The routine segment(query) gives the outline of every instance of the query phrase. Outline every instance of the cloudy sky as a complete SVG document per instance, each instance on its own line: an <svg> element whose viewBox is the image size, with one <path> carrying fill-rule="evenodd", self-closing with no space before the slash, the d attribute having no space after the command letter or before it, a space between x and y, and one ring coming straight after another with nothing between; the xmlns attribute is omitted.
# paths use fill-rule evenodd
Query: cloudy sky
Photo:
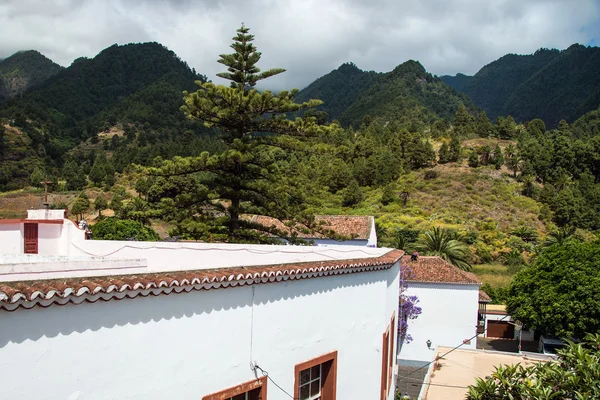
<svg viewBox="0 0 600 400"><path fill-rule="evenodd" d="M64 67L80 56L92 57L101 50L115 43L157 41L171 49L198 71L217 81L214 75L223 69L216 61L219 54L229 51L230 40L241 23L245 23L257 37L255 43L263 55L260 65L263 69L274 67L285 67L289 72L270 79L272 88L303 87L347 61L352 61L364 70L388 71L408 59L418 59L427 70L437 75L462 73L473 74L484 65L507 53L528 54L541 47L563 49L576 42L587 45L600 45L600 0L0 0L0 59L20 50L36 49Z"/></svg>

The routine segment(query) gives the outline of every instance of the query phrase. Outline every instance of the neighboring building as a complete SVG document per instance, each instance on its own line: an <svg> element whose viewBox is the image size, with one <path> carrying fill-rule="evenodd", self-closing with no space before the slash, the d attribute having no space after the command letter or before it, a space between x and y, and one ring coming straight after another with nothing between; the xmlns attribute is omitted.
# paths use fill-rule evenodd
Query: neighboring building
<svg viewBox="0 0 600 400"><path fill-rule="evenodd" d="M477 334L483 334L486 329L485 322L485 318L487 307L492 301L491 297L483 290L481 288L479 291L479 308L478 317Z"/></svg>
<svg viewBox="0 0 600 400"><path fill-rule="evenodd" d="M436 353L437 346L454 347L464 342L463 348L470 349L476 349L476 341L473 337L477 334L479 299L479 288L481 284L474 274L466 272L448 263L439 257L431 257L421 256L415 261L411 261L410 256L404 256L401 262L401 280L403 279L407 288L404 294L408 296L416 295L419 300L418 306L422 308L422 312L417 319L409 321L408 332L414 339L409 343L403 344L398 356L400 364L418 367L431 361Z"/></svg>
<svg viewBox="0 0 600 400"><path fill-rule="evenodd" d="M484 336L488 338L518 339L521 334L521 341L534 341L534 330L525 329L521 332L519 329L520 325L507 313L505 305L491 304L487 304L483 318L486 329Z"/></svg>
<svg viewBox="0 0 600 400"><path fill-rule="evenodd" d="M84 234L72 222L53 218L1 223L0 261L0 397L31 399L107 399L282 400L290 398L275 383L297 399L366 399L393 400L396 370L395 349L401 250L339 246L327 247L111 241L84 240ZM24 224L38 224L38 254L25 254ZM52 234L45 237L46 225L53 226Z"/></svg>
<svg viewBox="0 0 600 400"><path fill-rule="evenodd" d="M321 224L320 228L333 231L337 234L346 237L346 240L340 241L328 238L323 235L316 232L309 233L305 233L299 230L294 230L294 233L300 238L307 241L311 241L316 245L343 245L358 246L377 247L377 237L374 220L374 216L321 215L315 217L315 222ZM291 236L291 229L278 219L270 217L255 215L251 217L251 221L266 227L272 227L283 232L290 232Z"/></svg>
<svg viewBox="0 0 600 400"><path fill-rule="evenodd" d="M64 218L65 210L29 210L27 219L8 219L0 220L0 254L43 254L68 255L70 250L69 244L72 240L81 241L85 239L85 233L81 230L71 221Z"/></svg>

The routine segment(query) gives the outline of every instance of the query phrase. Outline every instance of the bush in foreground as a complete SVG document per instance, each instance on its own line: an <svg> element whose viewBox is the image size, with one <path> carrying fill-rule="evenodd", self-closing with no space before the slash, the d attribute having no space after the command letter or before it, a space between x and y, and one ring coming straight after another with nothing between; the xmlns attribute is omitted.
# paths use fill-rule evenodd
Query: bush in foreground
<svg viewBox="0 0 600 400"><path fill-rule="evenodd" d="M497 367L492 374L484 379L477 378L477 383L469 387L467 400L489 400L512 399L532 400L537 399L575 399L579 400L600 398L600 334L588 334L583 342L579 344L570 343L566 348L558 351L559 355L556 362L548 362L526 367L519 364L515 365Z"/></svg>

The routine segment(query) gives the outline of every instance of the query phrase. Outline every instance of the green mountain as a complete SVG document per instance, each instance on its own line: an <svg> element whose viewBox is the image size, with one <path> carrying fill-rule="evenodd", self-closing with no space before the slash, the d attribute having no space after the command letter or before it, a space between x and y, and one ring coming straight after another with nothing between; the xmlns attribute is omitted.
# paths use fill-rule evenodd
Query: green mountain
<svg viewBox="0 0 600 400"><path fill-rule="evenodd" d="M172 52L158 43L143 43L120 46L114 45L104 50L92 59L79 58L70 66L22 95L3 102L0 106L0 125L9 123L16 130L5 133L3 150L0 155L0 188L7 188L14 183L21 187L31 174L36 165L48 174L55 176L65 161L74 159L78 165L94 164L95 153L102 149L111 151L113 167L119 172L131 163L148 164L157 156L170 157L203 151L206 130L200 123L188 120L178 108L183 104L182 91L195 89L194 80L206 80ZM37 156L39 162L30 162ZM14 140L23 135L23 140Z"/></svg>
<svg viewBox="0 0 600 400"><path fill-rule="evenodd" d="M190 124L178 110L182 102L182 91L193 89L195 79L205 80L172 52L158 43L143 43L120 46L114 45L104 50L92 59L84 58L76 59L72 65L19 98L15 98L0 104L0 117L14 119L23 125L23 121L32 121L27 127L21 126L30 135L36 135L35 131L44 136L44 146L57 157L83 140L94 137L99 132L119 122L124 122L142 125L147 122L154 128L182 131L190 128Z"/></svg>
<svg viewBox="0 0 600 400"><path fill-rule="evenodd" d="M0 102L23 92L30 88L38 85L60 72L63 68L37 51L31 50L18 52L5 59L0 59Z"/></svg>
<svg viewBox="0 0 600 400"><path fill-rule="evenodd" d="M297 94L297 100L305 101L311 98L318 98L324 101L320 109L329 113L330 119L338 119L342 125L358 127L365 118L376 118L391 119L406 125L417 124L424 125L441 118L453 118L460 104L465 104L470 110L476 110L467 96L458 93L439 79L428 73L420 63L410 60L400 65L390 72L386 73L365 72L357 68L354 64L348 63L315 81Z"/></svg>
<svg viewBox="0 0 600 400"><path fill-rule="evenodd" d="M324 103L317 109L327 112L331 120L337 119L358 97L362 93L370 87L380 74L373 71L364 71L360 69L353 63L344 63L337 69L332 71L326 75L319 78L298 93L295 99L298 102L308 101L310 99L321 99Z"/></svg>
<svg viewBox="0 0 600 400"><path fill-rule="evenodd" d="M400 65L390 72L379 76L339 117L341 124L358 126L365 116L380 117L387 119L392 119L404 124L427 124L441 118L453 118L460 104L464 104L473 111L475 108L467 97L459 94L453 89L426 71L422 65L418 62L410 60Z"/></svg>
<svg viewBox="0 0 600 400"><path fill-rule="evenodd" d="M490 118L495 118L500 115L511 115L518 121L525 121L540 118L549 126L556 126L562 118L571 123L586 112L596 108L600 102L600 49L596 47L587 47L575 44L564 51L541 49L530 55L508 54L485 66L472 77L461 75L440 77L445 83L468 95L475 105L484 109Z"/></svg>

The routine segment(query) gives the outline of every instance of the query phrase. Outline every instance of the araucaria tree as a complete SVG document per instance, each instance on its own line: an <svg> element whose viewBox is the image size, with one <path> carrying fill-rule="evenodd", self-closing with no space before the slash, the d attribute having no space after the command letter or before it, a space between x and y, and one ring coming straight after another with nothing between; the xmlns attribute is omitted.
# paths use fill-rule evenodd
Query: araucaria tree
<svg viewBox="0 0 600 400"><path fill-rule="evenodd" d="M293 99L298 90L282 90L277 95L268 90L260 92L254 88L257 82L285 71L279 68L262 71L256 66L262 55L252 43L254 38L243 24L233 39L233 54L222 54L218 62L227 67L227 71L216 75L232 82L229 87L208 82L196 81L199 89L192 93L184 92L184 105L181 110L191 119L202 121L206 127L217 128L227 149L219 154L202 153L199 157L175 158L149 170L149 174L162 178L160 187L150 190L155 202L154 207L160 215L175 222L177 228L171 233L197 239L239 242L269 242L269 233L282 234L273 227L259 226L243 216L250 214L266 215L286 221L292 226L296 220L310 227L313 220L306 211L305 193L293 177L279 172L276 161L286 158L294 150L301 149L309 138L340 129L338 125L320 126L314 117L288 119L285 114L316 106L322 103L316 99L298 105Z"/></svg>

